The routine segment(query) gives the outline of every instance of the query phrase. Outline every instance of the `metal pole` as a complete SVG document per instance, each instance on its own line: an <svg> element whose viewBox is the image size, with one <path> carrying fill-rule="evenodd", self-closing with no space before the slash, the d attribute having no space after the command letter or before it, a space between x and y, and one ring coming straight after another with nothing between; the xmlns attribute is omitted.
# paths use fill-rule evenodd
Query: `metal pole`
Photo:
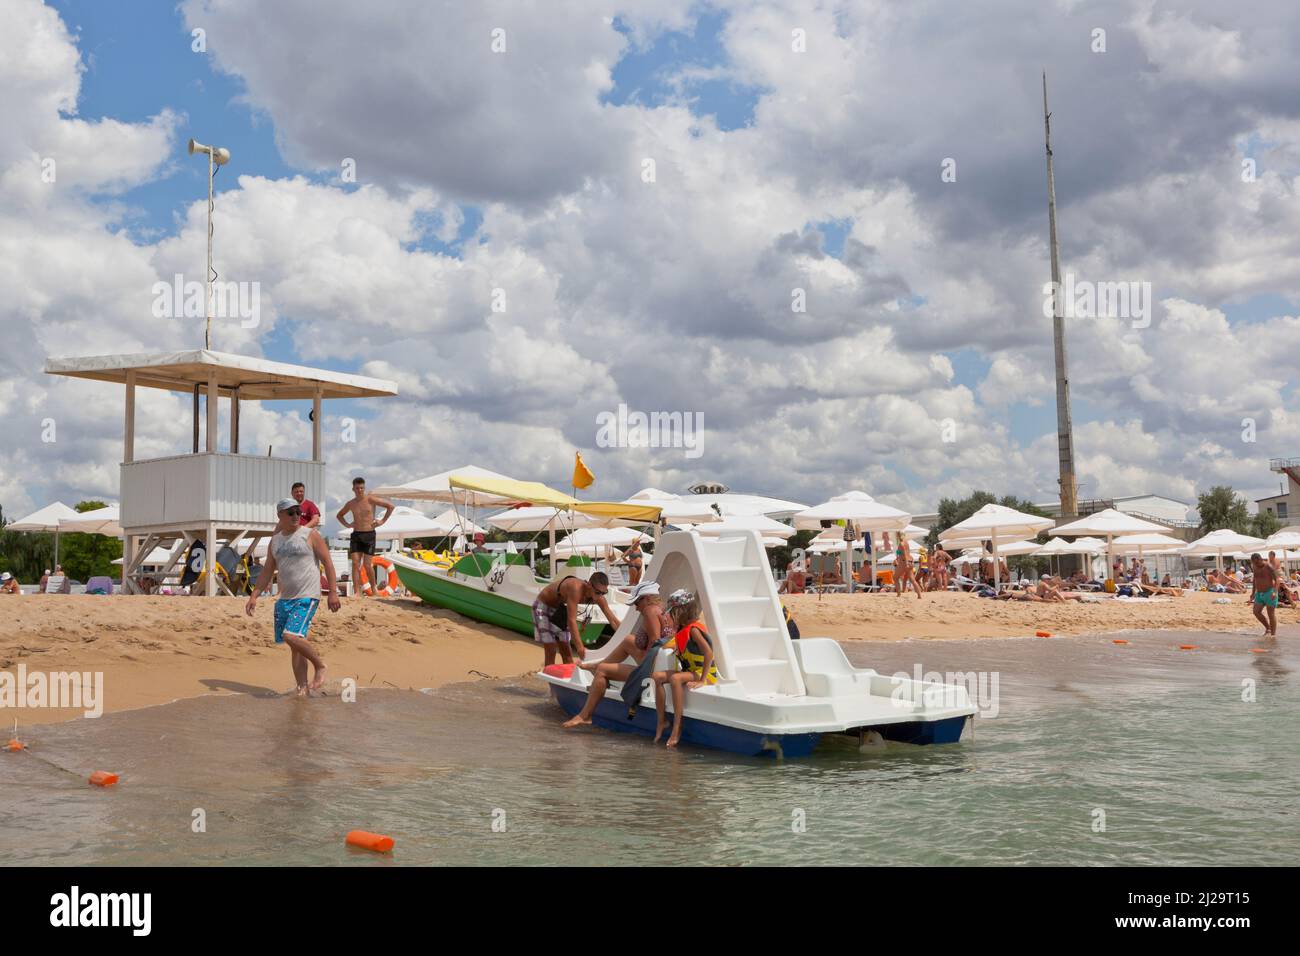
<svg viewBox="0 0 1300 956"><path fill-rule="evenodd" d="M1053 331L1056 373L1056 389L1060 499L1062 517L1077 515L1078 509L1073 450L1072 419L1070 406L1063 304L1062 300L1054 182L1053 155L1050 140L1050 113L1048 109L1046 75L1043 71L1043 100L1045 133L1048 194L1049 234L1053 304Z"/></svg>
<svg viewBox="0 0 1300 956"><path fill-rule="evenodd" d="M205 305L206 317L205 340L205 349L211 349L212 299L213 228L212 224L213 206L214 149L208 148L209 162L207 226L207 271L205 277Z"/></svg>

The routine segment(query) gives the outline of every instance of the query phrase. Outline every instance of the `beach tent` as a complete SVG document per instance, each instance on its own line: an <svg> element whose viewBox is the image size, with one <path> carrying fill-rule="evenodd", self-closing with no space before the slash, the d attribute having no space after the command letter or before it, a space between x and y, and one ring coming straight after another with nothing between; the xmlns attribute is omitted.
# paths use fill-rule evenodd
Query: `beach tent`
<svg viewBox="0 0 1300 956"><path fill-rule="evenodd" d="M941 538L941 545L954 544L961 545L971 540L991 541L995 586L1000 580L999 545L1020 543L1021 539L1033 537L1052 526L1052 519L1028 514L1002 505L988 504L981 508L968 518L946 529Z"/></svg>
<svg viewBox="0 0 1300 956"><path fill-rule="evenodd" d="M1265 540L1238 533L1229 529L1218 529L1187 545L1181 552L1187 556L1214 556L1216 560L1216 568L1222 571L1222 557L1233 552L1248 552L1259 551L1266 544Z"/></svg>
<svg viewBox="0 0 1300 956"><path fill-rule="evenodd" d="M59 523L62 519L79 517L79 513L61 502L56 501L16 521L3 525L6 530L21 532L52 532L55 536L54 563L58 564L59 544Z"/></svg>
<svg viewBox="0 0 1300 956"><path fill-rule="evenodd" d="M83 533L100 535L110 537L123 537L124 533L121 527L119 509L118 505L109 505L101 508L76 514L72 517L66 517L60 520L59 528L62 533Z"/></svg>
<svg viewBox="0 0 1300 956"><path fill-rule="evenodd" d="M870 495L859 490L852 490L833 497L819 505L795 513L794 524L797 529L820 529L824 521L839 521L852 522L856 537L865 532L876 534L887 532L898 534L912 526L910 514L877 501ZM847 547L844 551L844 579L848 582L851 578L851 556ZM875 582L878 563L879 547L872 547L872 582Z"/></svg>

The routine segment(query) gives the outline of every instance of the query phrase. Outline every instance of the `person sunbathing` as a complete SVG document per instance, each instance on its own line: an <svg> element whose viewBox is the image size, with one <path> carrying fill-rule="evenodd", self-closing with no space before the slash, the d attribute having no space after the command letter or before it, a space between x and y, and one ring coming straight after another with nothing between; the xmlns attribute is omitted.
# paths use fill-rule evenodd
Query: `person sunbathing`
<svg viewBox="0 0 1300 956"><path fill-rule="evenodd" d="M1148 594L1164 595L1171 596L1182 596L1183 592L1182 588L1175 587L1164 585L1156 585L1144 582L1134 582L1133 586L1138 589ZM1168 581L1168 576L1166 576L1166 581Z"/></svg>

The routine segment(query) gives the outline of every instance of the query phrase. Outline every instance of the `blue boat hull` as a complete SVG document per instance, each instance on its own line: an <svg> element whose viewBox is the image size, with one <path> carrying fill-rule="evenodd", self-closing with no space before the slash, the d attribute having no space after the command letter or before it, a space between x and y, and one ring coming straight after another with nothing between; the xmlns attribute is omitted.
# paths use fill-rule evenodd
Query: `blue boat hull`
<svg viewBox="0 0 1300 956"><path fill-rule="evenodd" d="M772 735L738 729L686 716L683 721L681 742L751 756L803 757L811 754L823 736L818 733ZM941 744L958 742L965 725L967 717L955 717L926 723L891 724L873 728L888 740L917 744ZM604 729L654 736L657 719L654 707L639 707L633 719L627 720L627 709L622 701L606 697L599 702L593 715L593 724ZM576 715L586 703L587 693L551 683L552 696L569 716Z"/></svg>

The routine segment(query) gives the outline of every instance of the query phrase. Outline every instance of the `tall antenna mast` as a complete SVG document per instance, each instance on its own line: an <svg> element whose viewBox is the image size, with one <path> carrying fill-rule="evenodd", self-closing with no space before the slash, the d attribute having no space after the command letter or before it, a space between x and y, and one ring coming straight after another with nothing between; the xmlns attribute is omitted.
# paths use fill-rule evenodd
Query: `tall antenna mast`
<svg viewBox="0 0 1300 956"><path fill-rule="evenodd" d="M1055 361L1060 500L1061 516L1074 516L1078 514L1077 488L1075 475L1069 385L1057 229L1052 147L1050 140L1050 114L1048 107L1046 74L1044 70L1043 77L1043 97L1048 195L1049 235L1053 306L1053 326Z"/></svg>

